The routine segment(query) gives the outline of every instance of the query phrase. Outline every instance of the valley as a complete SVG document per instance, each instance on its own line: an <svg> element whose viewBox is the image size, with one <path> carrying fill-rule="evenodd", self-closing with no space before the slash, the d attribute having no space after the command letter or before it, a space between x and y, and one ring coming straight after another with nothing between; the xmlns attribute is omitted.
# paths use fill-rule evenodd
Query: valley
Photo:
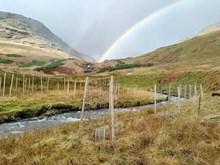
<svg viewBox="0 0 220 165"><path fill-rule="evenodd" d="M220 117L220 35L219 26L213 26L195 36L176 44L160 48L140 56L114 60L106 60L98 64L92 58L72 48L49 30L45 25L38 21L15 14L0 12L0 127L6 124L14 124L23 130L7 137L0 137L0 164L8 165L13 164L32 164L36 165L45 164L78 164L131 164L136 165L147 164L160 165L211 164L215 165L220 164L220 127L219 123ZM49 120L44 129L26 129L20 122L25 122L25 119L32 120L37 118L36 122L59 115L67 113L76 114L69 123L60 123L56 125L51 124ZM83 111L89 112L91 110L102 115L91 116ZM118 113L114 109L124 108L122 112ZM177 98L175 102L170 101L172 97ZM142 106L146 106L140 110L136 110ZM8 135L6 130L3 134Z"/></svg>

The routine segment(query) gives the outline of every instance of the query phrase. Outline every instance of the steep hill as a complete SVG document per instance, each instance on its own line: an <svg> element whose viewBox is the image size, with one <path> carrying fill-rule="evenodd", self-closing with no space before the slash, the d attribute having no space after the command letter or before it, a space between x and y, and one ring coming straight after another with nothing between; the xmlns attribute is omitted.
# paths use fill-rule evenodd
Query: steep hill
<svg viewBox="0 0 220 165"><path fill-rule="evenodd" d="M152 52L135 58L131 58L124 60L127 63L138 63L143 64L150 63L154 63L155 65L169 63L175 64L180 63L195 64L199 65L205 63L210 64L209 68L210 67L217 69L219 69L220 56L219 51L220 53L220 30L213 32L197 37L191 39L178 44L160 48Z"/></svg>
<svg viewBox="0 0 220 165"><path fill-rule="evenodd" d="M180 83L189 84L201 83L209 90L220 90L220 30L215 30L203 35L201 35L177 44L160 48L152 52L137 57L118 60L115 60L116 64L112 61L109 61L108 64L112 64L112 68L108 69L101 69L107 71L115 70L116 74L129 75L124 77L123 82L130 82L130 85L143 84L143 88L145 86L144 82L150 80L157 75L156 81L164 86L164 84L176 84ZM98 69L102 68L106 66L106 62L98 64ZM100 74L110 74L105 72ZM133 81L136 79L138 81Z"/></svg>
<svg viewBox="0 0 220 165"><path fill-rule="evenodd" d="M19 64L26 63L32 63L32 61L37 60L44 61L45 65L55 60L62 60L63 67L67 67L69 69L69 73L73 73L82 72L84 63L90 62L94 62L93 59L76 51L54 34L42 23L36 20L19 15L5 12L0 12L0 46L1 70L6 70L10 67L12 69L16 69ZM3 62L11 59L11 63ZM24 67L27 71L28 67ZM23 67L18 67L19 70ZM75 61L72 64L71 61ZM10 54L15 54L14 56ZM35 68L32 64L33 68L31 69ZM67 59L71 59L70 61ZM75 67L77 63L77 67Z"/></svg>

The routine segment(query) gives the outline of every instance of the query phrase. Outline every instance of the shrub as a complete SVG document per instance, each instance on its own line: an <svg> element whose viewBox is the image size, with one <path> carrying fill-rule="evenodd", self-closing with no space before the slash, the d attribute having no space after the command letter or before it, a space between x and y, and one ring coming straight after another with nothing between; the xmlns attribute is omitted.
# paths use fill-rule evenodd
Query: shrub
<svg viewBox="0 0 220 165"><path fill-rule="evenodd" d="M42 67L36 68L36 70L49 69L51 69L56 68L62 65L64 65L63 60L55 60L50 63Z"/></svg>
<svg viewBox="0 0 220 165"><path fill-rule="evenodd" d="M116 64L116 66L114 67L106 67L99 70L98 73L104 72L107 71L111 71L123 69L127 69L132 68L139 67L143 66L140 64Z"/></svg>
<svg viewBox="0 0 220 165"><path fill-rule="evenodd" d="M4 56L13 57L24 57L22 55L16 54L7 54Z"/></svg>
<svg viewBox="0 0 220 165"><path fill-rule="evenodd" d="M23 63L19 64L19 67L25 67L38 66L42 66L46 64L48 62L43 61L33 60L32 61L27 63Z"/></svg>
<svg viewBox="0 0 220 165"><path fill-rule="evenodd" d="M0 59L0 63L9 64L11 64L13 61L14 60L4 59Z"/></svg>

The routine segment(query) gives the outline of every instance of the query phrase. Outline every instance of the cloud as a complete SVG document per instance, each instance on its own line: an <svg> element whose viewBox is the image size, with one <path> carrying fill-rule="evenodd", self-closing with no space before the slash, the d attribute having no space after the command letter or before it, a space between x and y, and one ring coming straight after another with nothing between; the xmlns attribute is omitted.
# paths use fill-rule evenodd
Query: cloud
<svg viewBox="0 0 220 165"><path fill-rule="evenodd" d="M98 58L124 33L142 19L156 11L172 4L179 0L168 0L164 1L158 0L79 0L61 0L63 1L45 0L32 1L28 0L0 0L0 10L16 13L39 20L47 26L56 34L74 48L85 54ZM138 55L162 46L176 42L192 34L196 33L201 29L210 24L220 21L220 14L219 10L220 4L219 0L214 0L210 1L204 0L183 0L182 5L162 14L154 20L145 24L130 35L122 42L109 54L108 58L117 58Z"/></svg>

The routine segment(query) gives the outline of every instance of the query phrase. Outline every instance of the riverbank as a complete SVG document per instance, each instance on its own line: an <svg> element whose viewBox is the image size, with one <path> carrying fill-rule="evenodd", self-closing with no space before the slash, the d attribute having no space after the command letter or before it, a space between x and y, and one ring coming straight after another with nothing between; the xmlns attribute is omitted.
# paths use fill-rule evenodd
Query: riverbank
<svg viewBox="0 0 220 165"><path fill-rule="evenodd" d="M80 111L82 102L82 91L75 97L71 94L67 96L65 92L60 92L54 91L56 92L52 92L45 94L39 94L31 95L24 97L1 98L0 103L0 123L16 121L17 120L36 117L43 116L50 116L63 113L69 112ZM148 105L154 103L153 95L151 92L143 91L130 91L125 93L121 93L116 102L115 103L115 108L124 108L128 107ZM102 93L100 96L100 92L95 90L89 92L92 97L88 97L86 104L86 110L96 110L106 108L108 108L108 94L106 91L102 91ZM157 102L165 101L167 98L166 96L158 94L157 97Z"/></svg>
<svg viewBox="0 0 220 165"><path fill-rule="evenodd" d="M106 140L95 141L95 128L108 127L108 118L94 118L84 122L81 128L81 136L78 136L78 131L79 123L71 123L62 125L62 126L41 131L29 132L14 137L4 138L0 138L0 164L8 165L11 164L51 164L55 165L74 164L78 165L87 164L95 165L100 164L151 164L158 165L165 164L169 165L184 164L203 164L207 165L211 164L216 165L220 163L220 123L206 120L207 116L219 114L219 97L213 97L205 96L202 101L201 106L201 110L199 114L197 104L193 100L182 103L181 113L175 114L168 118L162 114L164 107L158 108L158 114L154 116L152 108L140 111L125 112L118 115L117 139L116 143L112 143L110 139L110 132L106 129ZM175 113L177 110L176 105L172 105L170 110Z"/></svg>

